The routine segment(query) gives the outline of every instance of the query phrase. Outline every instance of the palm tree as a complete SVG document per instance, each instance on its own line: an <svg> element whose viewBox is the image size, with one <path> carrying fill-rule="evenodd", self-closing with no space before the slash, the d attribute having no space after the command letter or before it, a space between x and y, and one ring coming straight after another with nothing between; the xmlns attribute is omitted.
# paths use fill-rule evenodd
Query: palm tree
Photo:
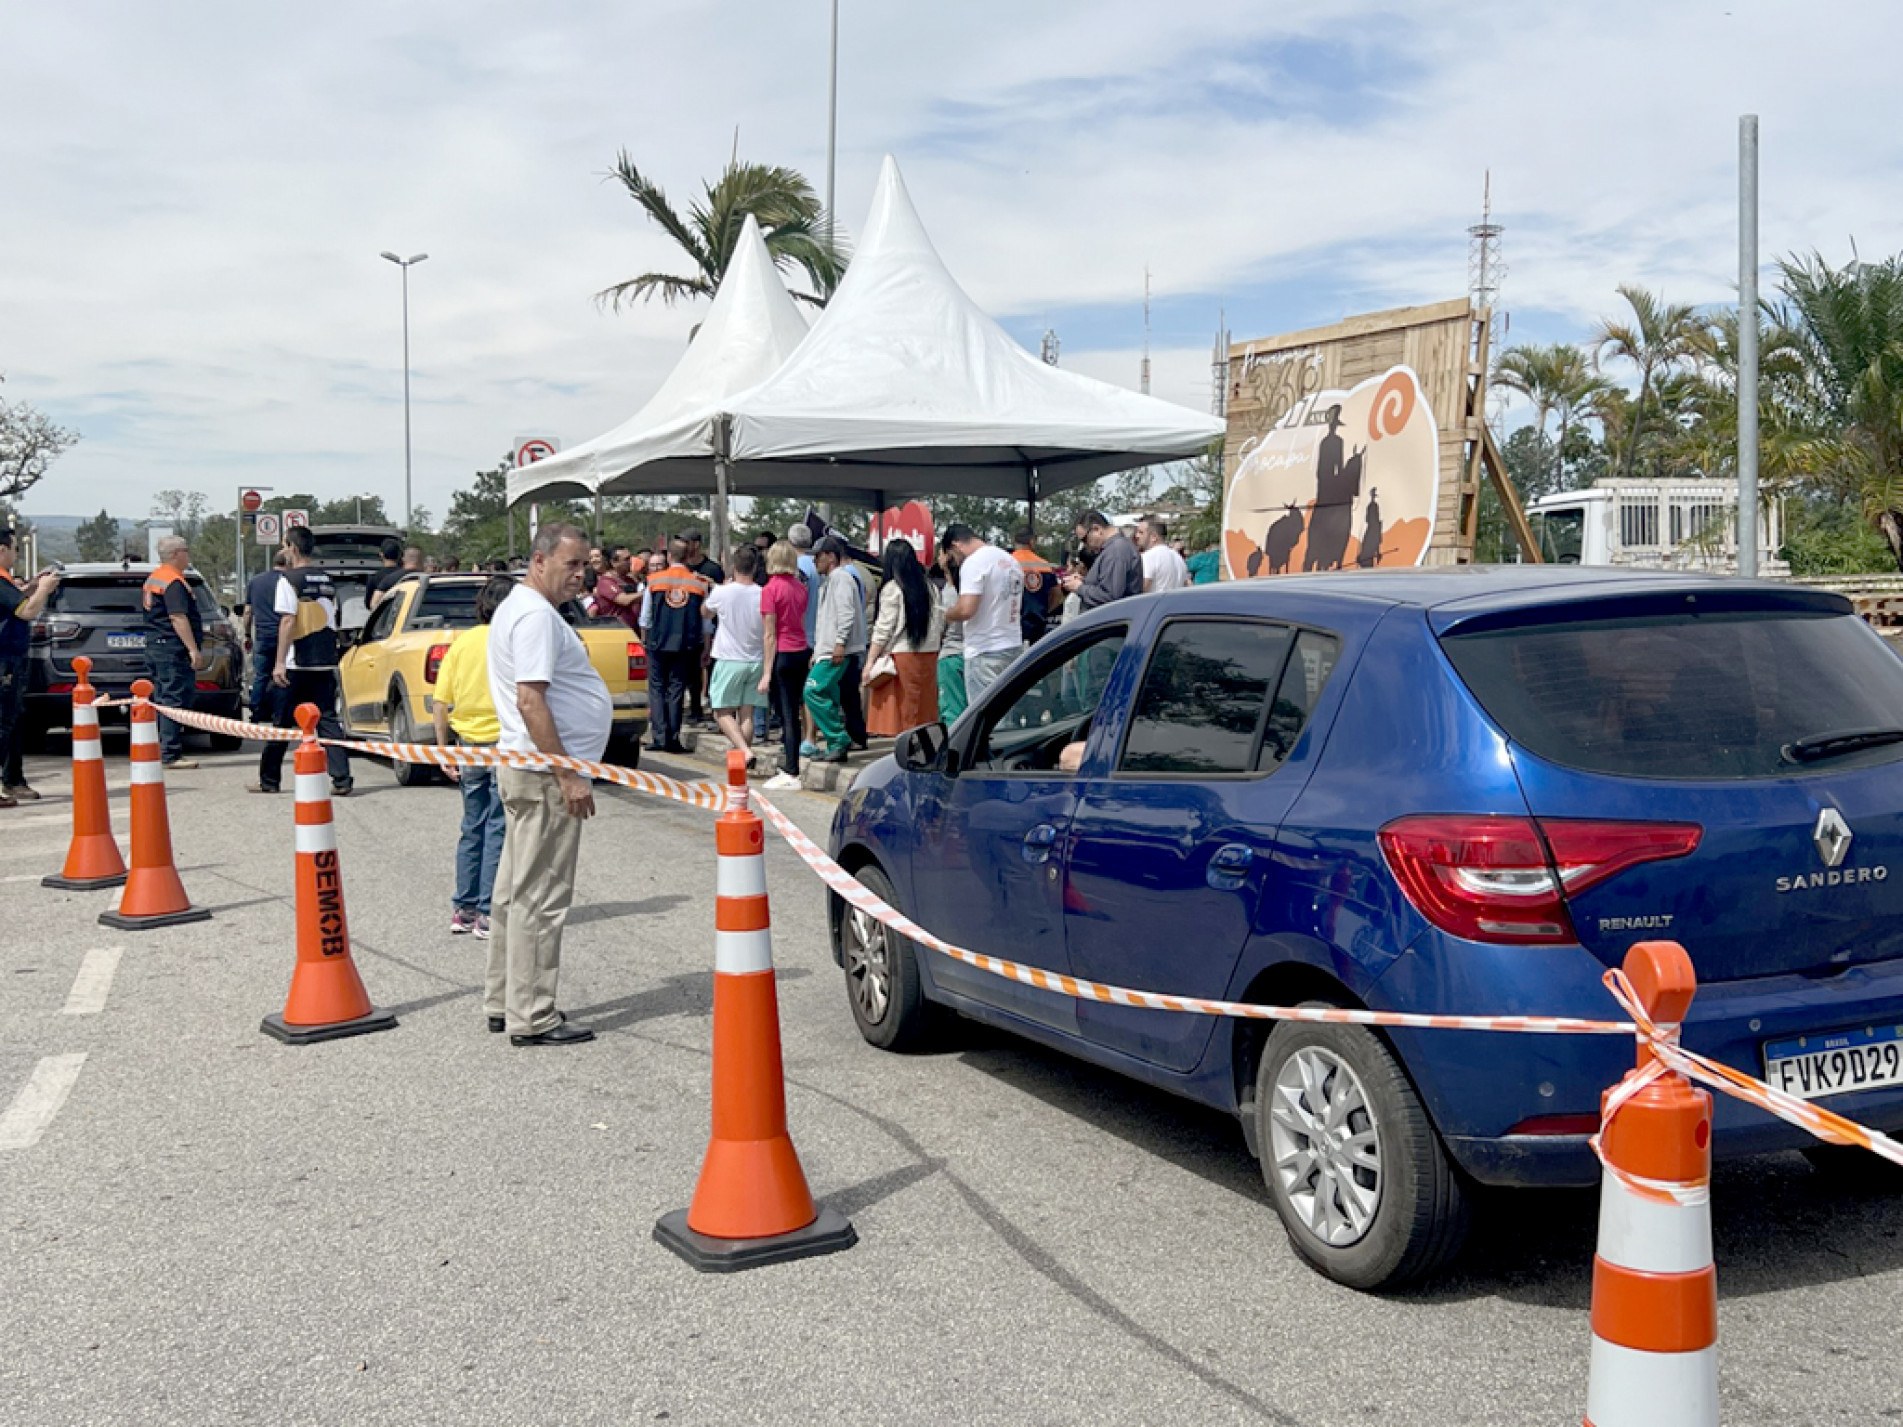
<svg viewBox="0 0 1903 1427"><path fill-rule="evenodd" d="M1695 357L1705 324L1690 304L1667 304L1644 288L1623 284L1617 289L1632 311L1632 320L1624 323L1602 318L1593 335L1593 365L1597 371L1608 357L1630 362L1640 375L1639 391L1624 444L1624 474L1630 476L1635 469L1647 404L1652 397L1655 381Z"/></svg>
<svg viewBox="0 0 1903 1427"><path fill-rule="evenodd" d="M1903 258L1833 268L1817 253L1805 259L1785 259L1780 265L1787 302L1780 315L1797 350L1804 376L1796 403L1815 433L1807 452L1813 473L1859 495L1865 515L1882 532L1903 569Z"/></svg>
<svg viewBox="0 0 1903 1427"><path fill-rule="evenodd" d="M782 270L791 265L802 270L816 291L793 293L796 298L821 306L837 287L846 259L836 244L830 247L824 231L824 207L803 175L790 168L731 161L717 180L703 186L703 196L690 204L685 216L673 206L658 183L640 171L626 150L619 153L613 174L656 225L672 238L691 261L692 272L686 276L652 272L618 283L596 294L596 301L617 310L624 304L659 296L668 305L681 298L711 297L725 273L749 213L758 221L770 255Z"/></svg>
<svg viewBox="0 0 1903 1427"><path fill-rule="evenodd" d="M1536 425L1543 437L1547 416L1558 415L1558 429L1553 442L1552 490L1563 486L1564 445L1582 409L1589 409L1594 398L1611 384L1594 372L1583 354L1572 344L1556 343L1549 345L1520 344L1502 352L1494 372L1493 381L1526 397L1534 406Z"/></svg>

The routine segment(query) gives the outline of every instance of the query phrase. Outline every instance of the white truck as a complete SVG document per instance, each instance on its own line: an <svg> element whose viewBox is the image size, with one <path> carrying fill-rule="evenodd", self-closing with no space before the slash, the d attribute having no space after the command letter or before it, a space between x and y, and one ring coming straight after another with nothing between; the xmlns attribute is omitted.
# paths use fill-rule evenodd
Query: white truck
<svg viewBox="0 0 1903 1427"><path fill-rule="evenodd" d="M1736 573L1738 482L1724 479L1646 480L1610 477L1590 487L1553 494L1531 503L1526 513L1544 559L1550 563ZM1761 504L1758 533L1758 573L1763 576L1787 576L1789 566L1777 557L1783 541L1781 501L1772 497Z"/></svg>

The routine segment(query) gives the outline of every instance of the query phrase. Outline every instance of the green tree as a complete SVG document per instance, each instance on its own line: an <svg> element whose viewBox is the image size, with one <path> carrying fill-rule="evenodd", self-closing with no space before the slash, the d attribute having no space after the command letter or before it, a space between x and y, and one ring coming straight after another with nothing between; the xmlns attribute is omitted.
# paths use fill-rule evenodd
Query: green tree
<svg viewBox="0 0 1903 1427"><path fill-rule="evenodd" d="M668 305L681 298L711 297L727 270L749 214L755 217L776 266L800 268L815 290L793 296L821 306L837 286L845 265L837 240L830 251L824 230L825 210L808 181L796 169L732 161L715 182L703 185L702 197L690 203L685 215L674 207L659 184L638 169L629 152L620 152L613 174L656 226L672 238L689 260L692 270L686 275L649 272L597 292L596 301L617 310L625 304L659 295Z"/></svg>
<svg viewBox="0 0 1903 1427"><path fill-rule="evenodd" d="M1547 447L1550 466L1538 475L1534 489L1521 488L1529 498L1565 488L1564 465L1569 436L1595 397L1612 385L1595 372L1580 348L1567 342L1546 345L1520 344L1502 351L1491 379L1498 385L1521 395L1534 406L1535 429L1544 438L1549 416L1558 416L1558 427Z"/></svg>
<svg viewBox="0 0 1903 1427"><path fill-rule="evenodd" d="M152 523L169 526L175 533L190 541L195 540L208 506L207 497L201 492L169 488L155 493L149 512Z"/></svg>
<svg viewBox="0 0 1903 1427"><path fill-rule="evenodd" d="M1780 265L1784 296L1783 323L1797 347L1805 380L1792 403L1812 434L1798 457L1814 480L1842 494L1853 494L1889 544L1899 568L1903 568L1903 256L1878 263L1853 262L1837 269L1815 254L1784 260Z"/></svg>
<svg viewBox="0 0 1903 1427"><path fill-rule="evenodd" d="M1658 380L1695 359L1706 323L1691 305L1665 303L1661 298L1636 285L1622 284L1618 289L1632 313L1629 320L1602 319L1592 335L1595 370L1609 359L1627 362L1639 375L1639 389L1622 434L1622 475L1631 476L1636 468L1646 418Z"/></svg>
<svg viewBox="0 0 1903 1427"><path fill-rule="evenodd" d="M91 562L105 562L119 559L124 551L119 521L102 508L98 516L81 524L76 528L75 535L79 559Z"/></svg>

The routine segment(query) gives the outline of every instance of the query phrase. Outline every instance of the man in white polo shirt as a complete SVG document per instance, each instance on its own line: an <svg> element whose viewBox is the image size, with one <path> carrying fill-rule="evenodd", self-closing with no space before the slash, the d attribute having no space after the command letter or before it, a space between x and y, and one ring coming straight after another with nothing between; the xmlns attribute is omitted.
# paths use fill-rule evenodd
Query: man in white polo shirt
<svg viewBox="0 0 1903 1427"><path fill-rule="evenodd" d="M556 1006L562 930L572 901L582 821L595 813L591 779L566 770L530 771L504 767L497 770L507 827L493 895L485 1006L490 1032L510 1031L512 1045L569 1045L593 1040L594 1032L568 1023ZM606 751L612 718L612 700L579 635L561 616L558 605L579 596L587 575L588 540L572 525L551 523L539 529L524 582L500 604L489 629L490 688L501 730L499 748L506 752L542 752L598 762Z"/></svg>
<svg viewBox="0 0 1903 1427"><path fill-rule="evenodd" d="M1170 546L1167 524L1155 515L1147 515L1139 522L1137 539L1145 593L1159 593L1188 587L1191 583L1185 559Z"/></svg>
<svg viewBox="0 0 1903 1427"><path fill-rule="evenodd" d="M968 702L975 702L1024 648L1019 614L1023 583L1022 566L1011 554L980 539L970 527L956 523L946 529L943 543L958 558L958 599L946 615L947 621L964 624L965 671L964 676Z"/></svg>

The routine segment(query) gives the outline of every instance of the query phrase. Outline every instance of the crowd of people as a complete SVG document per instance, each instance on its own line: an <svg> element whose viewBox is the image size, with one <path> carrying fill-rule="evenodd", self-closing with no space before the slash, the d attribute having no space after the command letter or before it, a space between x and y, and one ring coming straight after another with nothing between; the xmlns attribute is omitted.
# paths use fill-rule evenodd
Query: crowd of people
<svg viewBox="0 0 1903 1427"><path fill-rule="evenodd" d="M1007 552L957 523L945 528L931 562L907 539L886 540L874 564L836 535L797 522L782 536L765 530L727 552L725 565L706 554L701 532L690 529L648 551L612 543L589 550L584 605L594 617L621 619L647 646L651 751L684 754L684 729L716 730L755 767L758 748L777 739L782 757L768 788L797 787L803 761L842 762L871 742L935 720L951 721L1022 652L1066 616L1136 594L1181 588L1197 579L1160 517L1117 528L1098 510L1077 515L1070 558L1060 567L1039 553L1027 526Z"/></svg>

